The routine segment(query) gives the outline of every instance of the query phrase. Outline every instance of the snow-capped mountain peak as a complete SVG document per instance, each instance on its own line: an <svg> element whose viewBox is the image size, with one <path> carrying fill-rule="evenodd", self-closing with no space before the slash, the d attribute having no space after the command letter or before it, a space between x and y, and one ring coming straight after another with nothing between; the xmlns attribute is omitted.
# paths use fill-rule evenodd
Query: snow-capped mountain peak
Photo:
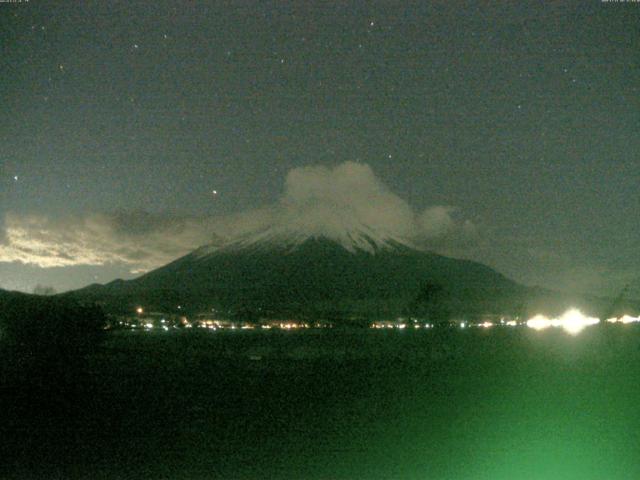
<svg viewBox="0 0 640 480"><path fill-rule="evenodd" d="M415 248L410 241L387 232L378 231L366 225L361 225L356 228L334 229L329 231L309 230L280 227L272 227L249 234L233 240L223 245L213 245L202 247L195 252L197 256L204 257L219 251L262 250L281 250L285 252L293 251L306 242L315 239L323 239L336 243L351 253L362 252L373 254L381 250L392 250L402 246L410 248Z"/></svg>

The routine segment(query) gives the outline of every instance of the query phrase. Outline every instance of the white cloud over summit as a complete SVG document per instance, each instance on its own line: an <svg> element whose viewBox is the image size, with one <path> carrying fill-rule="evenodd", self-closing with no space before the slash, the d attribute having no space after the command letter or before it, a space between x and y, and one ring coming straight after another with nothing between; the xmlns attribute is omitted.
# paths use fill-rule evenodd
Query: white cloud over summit
<svg viewBox="0 0 640 480"><path fill-rule="evenodd" d="M4 228L0 233L0 262L20 262L46 268L64 266L122 264L137 272L156 268L204 244L218 243L272 227L313 235L339 236L342 232L357 230L364 226L380 235L404 238L420 245L435 246L460 237L468 237L475 228L471 222L458 220L459 212L451 206L432 206L418 213L402 198L388 189L367 164L346 162L333 167L311 166L293 169L286 176L283 195L276 203L263 208L220 217L186 218L140 212L118 212L114 214L94 214L56 219L42 216L9 214L4 218Z"/></svg>
<svg viewBox="0 0 640 480"><path fill-rule="evenodd" d="M361 226L366 226L370 229L384 235L409 238L415 234L415 214L409 205L385 186L374 174L369 166L361 163L347 162L332 168L312 166L294 169L287 175L284 194L277 208L277 223L311 234L339 234L346 230L354 230Z"/></svg>

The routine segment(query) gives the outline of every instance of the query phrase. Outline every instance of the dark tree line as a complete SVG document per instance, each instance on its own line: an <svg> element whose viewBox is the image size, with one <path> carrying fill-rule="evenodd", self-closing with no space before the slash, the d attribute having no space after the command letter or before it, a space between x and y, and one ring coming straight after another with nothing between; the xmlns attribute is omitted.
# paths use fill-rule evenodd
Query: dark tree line
<svg viewBox="0 0 640 480"><path fill-rule="evenodd" d="M53 362L78 360L96 348L101 338L105 320L104 314L98 307L81 305L75 302L64 299L15 294L9 294L4 298L0 298L0 343L9 355L25 360L41 359Z"/></svg>
<svg viewBox="0 0 640 480"><path fill-rule="evenodd" d="M95 307L82 305L58 298L0 292L0 439L0 478L27 478L20 469L28 468L29 478L66 478L68 473L62 473L72 461L70 455L84 439L77 434L85 427L82 413L91 402L91 375L88 366L89 355L99 347L105 322L103 312Z"/></svg>

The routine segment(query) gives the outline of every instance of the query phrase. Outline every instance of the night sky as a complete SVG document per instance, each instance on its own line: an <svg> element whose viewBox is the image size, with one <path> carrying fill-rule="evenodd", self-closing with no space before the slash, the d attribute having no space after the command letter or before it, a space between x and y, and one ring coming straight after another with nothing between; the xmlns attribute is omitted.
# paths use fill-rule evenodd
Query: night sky
<svg viewBox="0 0 640 480"><path fill-rule="evenodd" d="M31 291L36 284L50 285L59 291L137 274L163 264L200 245L246 231L265 208L277 204L295 188L319 188L336 178L353 175L358 202L368 198L370 184L386 186L396 207L416 215L416 241L440 253L482 261L519 282L569 290L611 293L639 274L640 202L640 4L592 1L532 3L524 1L485 4L456 2L241 2L117 1L49 2L0 3L0 287Z"/></svg>

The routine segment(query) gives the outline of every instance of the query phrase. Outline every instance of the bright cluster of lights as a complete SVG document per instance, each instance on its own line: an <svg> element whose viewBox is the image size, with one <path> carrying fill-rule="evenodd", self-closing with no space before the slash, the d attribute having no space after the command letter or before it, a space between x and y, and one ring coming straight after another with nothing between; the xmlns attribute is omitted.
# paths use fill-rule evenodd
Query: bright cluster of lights
<svg viewBox="0 0 640 480"><path fill-rule="evenodd" d="M558 318L549 318L543 315L536 315L525 323L530 328L537 330L543 330L552 327L559 327L563 329L568 333L574 335L580 333L585 327L601 323L598 318L586 316L576 309L570 309Z"/></svg>
<svg viewBox="0 0 640 480"><path fill-rule="evenodd" d="M539 314L524 322L508 317L503 317L498 321L485 320L480 323L463 320L455 321L449 324L457 325L461 329L472 327L487 329L494 327L518 327L520 324L539 331L553 327L562 329L572 335L576 335L589 326L601 323L600 319L585 315L579 310L574 308L567 311L559 317L552 318ZM256 325L245 323L237 325L231 322L218 320L200 320L193 324L184 317L180 317L180 324L186 328L197 327L212 330L224 329L239 330L253 330L257 328L267 330L274 328L288 330L331 327L331 325L321 324L311 324L294 321L272 322L268 324ZM417 319L407 319L399 316L395 321L377 321L370 324L370 328L377 329L431 329L435 325L431 323L418 323ZM153 330L156 325L148 319L142 317L145 311L142 306L138 306L135 310L139 324L120 321L119 324L131 328L142 327L146 330ZM640 323L640 316L636 317L626 314L622 316L610 318L602 322L614 324L623 324ZM162 317L159 327L165 331L169 331L168 321ZM174 324L171 328L178 328Z"/></svg>
<svg viewBox="0 0 640 480"><path fill-rule="evenodd" d="M635 317L628 315L623 315L622 317L616 318L610 318L606 320L609 323L619 323L626 324L640 322L640 315L639 317Z"/></svg>
<svg viewBox="0 0 640 480"><path fill-rule="evenodd" d="M411 324L405 323L399 323L391 321L377 321L370 324L370 329L394 329L403 330L408 328L412 328L415 330L425 328L423 329L428 329L433 328L433 324L427 323L423 324L415 323Z"/></svg>
<svg viewBox="0 0 640 480"><path fill-rule="evenodd" d="M194 326L204 329L214 330L257 330L255 329L269 330L273 329L290 330L316 328L325 328L331 325L302 323L294 321L280 322L274 322L267 324L235 323L225 320L197 320Z"/></svg>
<svg viewBox="0 0 640 480"><path fill-rule="evenodd" d="M220 327L219 322L215 321L208 320L200 323L199 326L201 328L213 330L217 330Z"/></svg>

